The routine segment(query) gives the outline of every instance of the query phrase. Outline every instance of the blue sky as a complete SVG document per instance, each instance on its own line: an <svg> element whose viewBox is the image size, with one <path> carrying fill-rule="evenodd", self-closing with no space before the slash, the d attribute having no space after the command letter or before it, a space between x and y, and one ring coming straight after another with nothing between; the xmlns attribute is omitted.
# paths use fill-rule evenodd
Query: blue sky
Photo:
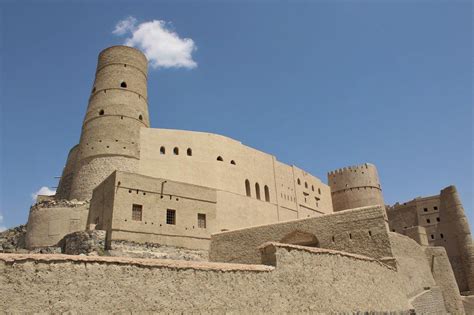
<svg viewBox="0 0 474 315"><path fill-rule="evenodd" d="M151 70L149 77L149 109L152 127L206 131L230 136L250 146L275 155L281 161L298 166L326 181L326 172L344 166L367 162L377 164L387 203L410 200L415 197L437 194L442 187L456 184L473 227L473 189L472 4L467 1L376 1L360 2L309 1L290 4L286 2L177 2L102 2L68 3L60 1L37 1L24 4L1 3L0 51L1 55L1 161L0 225L9 227L26 222L33 193L43 186L56 186L69 149L77 143L94 76L97 55L104 47L123 43L126 37L111 34L119 21L133 15L139 23L156 20L170 22L180 37L192 39L197 49L191 53L196 68L160 68Z"/></svg>

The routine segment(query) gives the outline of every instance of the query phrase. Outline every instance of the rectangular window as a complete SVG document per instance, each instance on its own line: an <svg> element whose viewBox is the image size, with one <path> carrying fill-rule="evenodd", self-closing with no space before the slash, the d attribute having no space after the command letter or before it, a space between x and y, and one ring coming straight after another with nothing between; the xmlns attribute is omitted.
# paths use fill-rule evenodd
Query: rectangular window
<svg viewBox="0 0 474 315"><path fill-rule="evenodd" d="M436 206L434 206L434 210L438 210L438 207Z"/></svg>
<svg viewBox="0 0 474 315"><path fill-rule="evenodd" d="M198 228L206 228L206 214L198 213Z"/></svg>
<svg viewBox="0 0 474 315"><path fill-rule="evenodd" d="M176 225L176 211L171 209L167 209L166 218L166 224L175 225Z"/></svg>
<svg viewBox="0 0 474 315"><path fill-rule="evenodd" d="M132 206L132 220L137 221L142 221L142 205L134 204Z"/></svg>

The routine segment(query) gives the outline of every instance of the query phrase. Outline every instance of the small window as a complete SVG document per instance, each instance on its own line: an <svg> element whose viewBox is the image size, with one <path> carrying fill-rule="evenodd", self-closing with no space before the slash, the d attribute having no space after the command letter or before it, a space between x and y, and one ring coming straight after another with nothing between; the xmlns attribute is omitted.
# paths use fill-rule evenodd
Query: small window
<svg viewBox="0 0 474 315"><path fill-rule="evenodd" d="M270 195L269 188L266 184L264 187L265 199L265 201L270 202Z"/></svg>
<svg viewBox="0 0 474 315"><path fill-rule="evenodd" d="M424 212L427 212L428 210L428 208L424 208Z"/></svg>
<svg viewBox="0 0 474 315"><path fill-rule="evenodd" d="M246 180L245 183L246 194L249 198L251 195L251 191L250 184L249 180Z"/></svg>
<svg viewBox="0 0 474 315"><path fill-rule="evenodd" d="M315 191L314 186L313 184L311 187L311 188L313 192Z"/></svg>
<svg viewBox="0 0 474 315"><path fill-rule="evenodd" d="M442 233L440 233L440 238L443 239L444 238L444 234Z"/></svg>
<svg viewBox="0 0 474 315"><path fill-rule="evenodd" d="M127 85L125 81L122 81L120 85L122 88L127 88Z"/></svg>
<svg viewBox="0 0 474 315"><path fill-rule="evenodd" d="M256 197L259 201L261 199L260 192L260 187L258 183L256 183L255 186L256 193Z"/></svg>
<svg viewBox="0 0 474 315"><path fill-rule="evenodd" d="M192 156L192 150L193 149L189 148L187 150L187 156Z"/></svg>
<svg viewBox="0 0 474 315"><path fill-rule="evenodd" d="M132 206L132 220L135 221L142 221L142 205L134 204Z"/></svg>
<svg viewBox="0 0 474 315"><path fill-rule="evenodd" d="M143 116L141 115L139 115L139 120L143 121L141 120L143 120Z"/></svg>
<svg viewBox="0 0 474 315"><path fill-rule="evenodd" d="M218 156L217 159L217 161L223 161L223 158L220 156Z"/></svg>
<svg viewBox="0 0 474 315"><path fill-rule="evenodd" d="M437 222L440 222L440 218L438 217L436 218Z"/></svg>
<svg viewBox="0 0 474 315"><path fill-rule="evenodd" d="M318 194L321 194L321 190L322 189L318 188Z"/></svg>
<svg viewBox="0 0 474 315"><path fill-rule="evenodd" d="M103 109L102 108L99 112L99 115L104 115L104 113L105 113Z"/></svg>
<svg viewBox="0 0 474 315"><path fill-rule="evenodd" d="M230 164L235 165L236 165L236 163L233 159L232 161L231 159Z"/></svg>
<svg viewBox="0 0 474 315"><path fill-rule="evenodd" d="M306 181L305 184L305 188L308 188L308 185Z"/></svg>
<svg viewBox="0 0 474 315"><path fill-rule="evenodd" d="M176 146L173 150L174 155L179 155L179 148L177 147Z"/></svg>
<svg viewBox="0 0 474 315"><path fill-rule="evenodd" d="M167 209L166 218L166 224L172 225L176 225L176 211L171 209Z"/></svg>
<svg viewBox="0 0 474 315"><path fill-rule="evenodd" d="M164 146L161 146L160 149L160 154L163 155L166 153L166 150Z"/></svg>
<svg viewBox="0 0 474 315"><path fill-rule="evenodd" d="M432 234L430 235L431 239L434 239L434 235Z"/></svg>
<svg viewBox="0 0 474 315"><path fill-rule="evenodd" d="M430 219L426 219L426 222L429 223L430 223Z"/></svg>
<svg viewBox="0 0 474 315"><path fill-rule="evenodd" d="M436 206L433 207L434 210L438 210L438 207Z"/></svg>
<svg viewBox="0 0 474 315"><path fill-rule="evenodd" d="M298 185L301 185L301 182L299 178L297 180Z"/></svg>
<svg viewBox="0 0 474 315"><path fill-rule="evenodd" d="M198 228L204 228L205 230L206 226L206 214L198 213Z"/></svg>

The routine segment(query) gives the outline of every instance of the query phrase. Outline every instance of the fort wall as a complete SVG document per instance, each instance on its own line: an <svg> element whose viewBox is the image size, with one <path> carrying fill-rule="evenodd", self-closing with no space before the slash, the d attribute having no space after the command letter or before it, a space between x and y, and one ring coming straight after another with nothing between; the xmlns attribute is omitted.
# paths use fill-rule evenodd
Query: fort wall
<svg viewBox="0 0 474 315"><path fill-rule="evenodd" d="M30 210L28 221L28 226L26 236L26 247L30 249L39 247L54 246L67 234L78 231L82 231L86 229L86 225L89 208L89 204L85 203L81 204L74 204L63 202L56 204L47 202L34 205Z"/></svg>
<svg viewBox="0 0 474 315"><path fill-rule="evenodd" d="M7 312L46 312L55 313L73 311L81 313L134 312L182 313L191 310L201 313L296 313L311 312L324 313L370 311L407 313L411 307L395 270L377 261L345 253L326 252L321 249L310 251L295 247L275 245L276 267L259 265L244 265L132 259L109 257L96 257L53 255L12 255L0 254L0 285L3 289L0 299L0 308Z"/></svg>
<svg viewBox="0 0 474 315"><path fill-rule="evenodd" d="M147 98L147 59L140 51L130 47L122 46L115 46L103 50L99 55L95 79L91 94L87 111L84 119L74 172L69 198L81 200L90 199L94 188L115 170L137 171L140 152L140 128L149 126L149 122ZM65 190L61 182L60 191Z"/></svg>
<svg viewBox="0 0 474 315"><path fill-rule="evenodd" d="M359 207L378 205L385 206L377 170L373 164L366 163L361 165L347 167L333 171L328 173L328 183L331 188L331 191L334 211L339 211Z"/></svg>
<svg viewBox="0 0 474 315"><path fill-rule="evenodd" d="M258 263L260 258L258 247L267 242L280 242L294 244L300 244L304 243L308 246L316 246L322 248L339 250L381 259L392 258L387 228L384 219L384 210L379 206L354 209L323 216L252 227L226 232L216 233L211 236L210 260L219 262ZM313 242L307 240L313 238Z"/></svg>

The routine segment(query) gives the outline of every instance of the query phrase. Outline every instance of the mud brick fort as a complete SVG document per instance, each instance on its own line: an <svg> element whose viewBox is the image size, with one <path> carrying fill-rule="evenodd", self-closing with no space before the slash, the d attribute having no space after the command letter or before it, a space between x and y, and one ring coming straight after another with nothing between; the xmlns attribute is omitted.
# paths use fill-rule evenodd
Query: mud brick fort
<svg viewBox="0 0 474 315"><path fill-rule="evenodd" d="M123 312L286 313L312 312L317 313L345 312L459 314L474 313L474 247L470 230L460 198L454 186L442 188L439 195L417 198L390 206L385 204L376 166L368 163L330 171L326 182L297 167L279 162L276 157L247 146L236 140L220 135L201 132L150 128L147 89L147 59L139 50L125 46L113 46L100 53L79 143L70 150L55 196L41 196L30 211L27 227L26 246L30 249L55 246L68 234L80 231L105 230L105 249L113 249L115 242L152 243L209 252L209 261L202 262L98 256L80 256L36 254L0 254L0 286L2 290L0 309L8 311L75 312ZM27 303L18 294L29 297Z"/></svg>

